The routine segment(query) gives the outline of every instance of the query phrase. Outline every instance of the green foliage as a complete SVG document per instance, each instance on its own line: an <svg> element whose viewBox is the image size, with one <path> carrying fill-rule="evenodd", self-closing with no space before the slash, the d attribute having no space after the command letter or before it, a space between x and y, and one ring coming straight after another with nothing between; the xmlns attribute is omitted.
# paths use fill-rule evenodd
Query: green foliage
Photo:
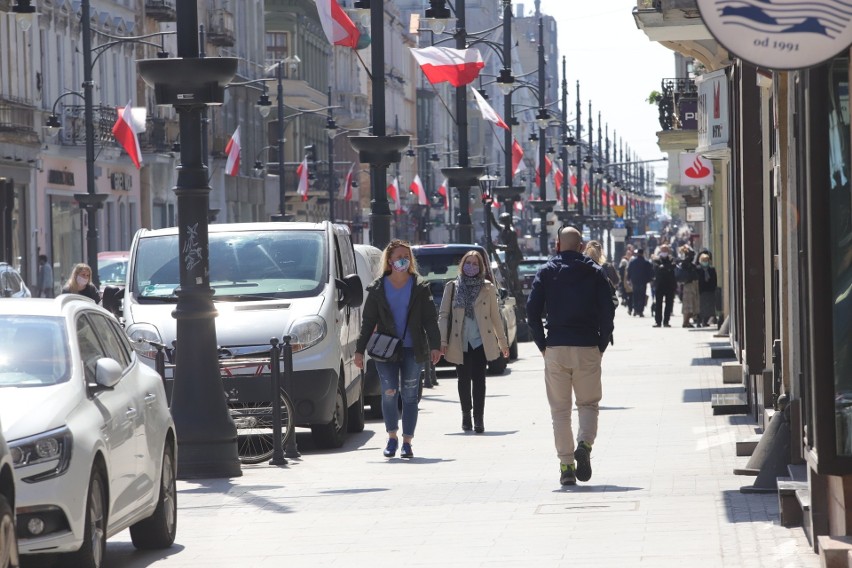
<svg viewBox="0 0 852 568"><path fill-rule="evenodd" d="M652 105L659 103L663 96L661 92L654 89L645 100L648 103Z"/></svg>

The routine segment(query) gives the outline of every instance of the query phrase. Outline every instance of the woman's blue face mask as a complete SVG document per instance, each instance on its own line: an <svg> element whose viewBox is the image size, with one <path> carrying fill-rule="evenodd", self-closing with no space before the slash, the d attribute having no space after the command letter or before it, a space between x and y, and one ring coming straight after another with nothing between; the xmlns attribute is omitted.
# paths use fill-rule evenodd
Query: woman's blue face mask
<svg viewBox="0 0 852 568"><path fill-rule="evenodd" d="M410 260L407 258L400 258L392 263L392 270L399 272L406 272L410 265Z"/></svg>
<svg viewBox="0 0 852 568"><path fill-rule="evenodd" d="M478 264L467 264L467 263L463 265L463 271L466 276L473 277L478 275L480 271Z"/></svg>

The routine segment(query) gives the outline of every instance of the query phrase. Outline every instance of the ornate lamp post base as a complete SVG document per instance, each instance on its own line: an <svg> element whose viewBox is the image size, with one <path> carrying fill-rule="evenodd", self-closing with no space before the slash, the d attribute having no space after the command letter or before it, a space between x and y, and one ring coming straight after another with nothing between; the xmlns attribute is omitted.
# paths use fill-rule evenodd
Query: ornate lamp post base
<svg viewBox="0 0 852 568"><path fill-rule="evenodd" d="M485 168L481 166L467 166L465 167L453 167L441 168L441 172L447 179L450 187L455 187L459 190L458 228L457 237L459 242L464 243L473 243L472 226L469 209L470 210L469 196L470 187L479 187L479 179L485 172Z"/></svg>

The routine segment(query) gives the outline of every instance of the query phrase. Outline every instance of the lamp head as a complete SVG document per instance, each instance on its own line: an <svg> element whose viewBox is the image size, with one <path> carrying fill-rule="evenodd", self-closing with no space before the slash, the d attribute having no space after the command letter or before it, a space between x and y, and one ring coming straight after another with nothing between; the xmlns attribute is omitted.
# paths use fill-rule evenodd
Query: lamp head
<svg viewBox="0 0 852 568"><path fill-rule="evenodd" d="M267 118L269 116L271 109L271 102L267 94L263 93L259 98L255 106L260 114L263 118Z"/></svg>
<svg viewBox="0 0 852 568"><path fill-rule="evenodd" d="M262 162L258 160L257 159L254 163L253 168L255 175L260 176L262 175L264 171L264 167Z"/></svg>
<svg viewBox="0 0 852 568"><path fill-rule="evenodd" d="M15 5L12 8L12 12L16 14L16 22L23 32L28 32L32 25L36 10L35 6L31 6L31 0L17 0Z"/></svg>
<svg viewBox="0 0 852 568"><path fill-rule="evenodd" d="M58 133L61 128L61 124L58 117L51 113L43 127L47 136L53 139Z"/></svg>

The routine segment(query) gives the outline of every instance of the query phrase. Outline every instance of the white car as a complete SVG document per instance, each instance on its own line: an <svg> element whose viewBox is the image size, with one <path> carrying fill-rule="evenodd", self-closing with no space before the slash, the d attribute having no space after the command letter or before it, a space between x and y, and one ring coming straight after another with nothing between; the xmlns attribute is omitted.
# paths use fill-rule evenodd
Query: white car
<svg viewBox="0 0 852 568"><path fill-rule="evenodd" d="M68 294L52 299L7 300L0 303L0 421L12 455L17 493L18 544L21 555L60 553L64 564L78 568L99 568L103 563L107 538L129 527L136 548L167 548L174 542L176 527L176 432L159 374L141 362L114 317L84 296Z"/></svg>
<svg viewBox="0 0 852 568"><path fill-rule="evenodd" d="M13 468L10 452L0 429L0 568L18 568L19 562L16 541L15 519L14 515L15 499L15 490Z"/></svg>

